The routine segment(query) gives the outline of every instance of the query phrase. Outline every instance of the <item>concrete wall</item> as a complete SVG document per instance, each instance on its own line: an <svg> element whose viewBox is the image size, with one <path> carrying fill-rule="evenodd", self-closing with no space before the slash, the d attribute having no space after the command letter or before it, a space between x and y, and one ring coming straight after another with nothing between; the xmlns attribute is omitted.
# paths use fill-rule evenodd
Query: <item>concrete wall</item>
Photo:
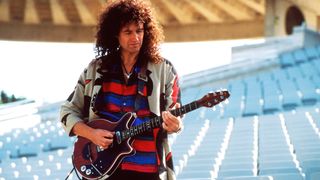
<svg viewBox="0 0 320 180"><path fill-rule="evenodd" d="M266 37L275 36L283 36L287 35L286 32L286 14L288 10L291 6L296 6L302 13L305 19L305 23L308 28L318 31L320 31L320 1L316 0L302 0L304 1L298 0L266 0L266 5L265 28L265 33Z"/></svg>

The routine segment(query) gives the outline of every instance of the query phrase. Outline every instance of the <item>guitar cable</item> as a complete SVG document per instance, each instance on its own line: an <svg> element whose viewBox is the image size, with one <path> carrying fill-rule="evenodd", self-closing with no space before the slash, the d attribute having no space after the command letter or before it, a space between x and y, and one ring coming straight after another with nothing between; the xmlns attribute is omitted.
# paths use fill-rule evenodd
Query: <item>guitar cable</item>
<svg viewBox="0 0 320 180"><path fill-rule="evenodd" d="M66 180L67 180L72 173L75 169L74 166L72 169L67 175L65 179Z"/></svg>
<svg viewBox="0 0 320 180"><path fill-rule="evenodd" d="M67 175L65 179L66 180L67 180L74 170L75 170L75 172L75 173L79 180L81 180L80 175L79 177L77 170L76 172L75 167L73 160L73 154L72 157L72 163L73 167L69 173Z"/></svg>
<svg viewBox="0 0 320 180"><path fill-rule="evenodd" d="M68 180L69 176L71 175L74 170L76 171L75 172L75 173L79 180L81 180L80 176L78 174L77 170L75 170L74 160L73 162L74 157L73 153L71 157L72 159L72 164L73 168L71 170L67 175L65 179L66 180ZM75 140L74 140L73 144L77 141Z"/></svg>

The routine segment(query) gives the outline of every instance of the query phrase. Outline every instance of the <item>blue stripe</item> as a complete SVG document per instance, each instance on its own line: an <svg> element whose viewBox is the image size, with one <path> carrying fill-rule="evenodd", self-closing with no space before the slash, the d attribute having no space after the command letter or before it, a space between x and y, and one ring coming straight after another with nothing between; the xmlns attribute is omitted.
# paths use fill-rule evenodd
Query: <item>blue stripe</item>
<svg viewBox="0 0 320 180"><path fill-rule="evenodd" d="M123 96L112 93L104 93L104 102L109 103L111 103L119 107L123 107L124 106L123 103L126 102L125 108L126 107L132 107L134 109L135 100L135 96ZM139 107L139 109L147 109L148 107L148 105L147 98L143 98L140 102Z"/></svg>
<svg viewBox="0 0 320 180"><path fill-rule="evenodd" d="M105 111L100 111L100 112L104 117L105 118L109 120L110 121L116 122L120 120L120 119L123 115L123 113L112 113Z"/></svg>
<svg viewBox="0 0 320 180"><path fill-rule="evenodd" d="M138 152L138 150L134 156L130 156L123 159L123 162L128 162L137 164L142 165L155 165L157 162L156 157L156 153L144 152Z"/></svg>

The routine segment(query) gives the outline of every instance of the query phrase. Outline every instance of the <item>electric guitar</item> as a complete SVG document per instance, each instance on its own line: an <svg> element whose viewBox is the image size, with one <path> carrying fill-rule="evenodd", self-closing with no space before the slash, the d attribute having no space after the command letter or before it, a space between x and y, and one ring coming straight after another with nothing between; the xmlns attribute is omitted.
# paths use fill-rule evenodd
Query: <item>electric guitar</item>
<svg viewBox="0 0 320 180"><path fill-rule="evenodd" d="M93 128L97 128L115 132L113 144L104 150L87 139L82 137L78 136L77 140L74 145L73 159L73 165L77 172L81 174L84 178L92 180L99 179L106 179L112 175L124 158L135 154L135 151L132 146L134 136L138 135L151 130L162 126L162 117L160 116L155 117L137 126L132 126L135 119L135 113L127 113L117 122L112 122L105 119L97 119L90 121L87 125ZM200 99L192 102L181 107L170 111L174 116L180 116L201 107L212 107L227 99L230 95L228 91L221 91L209 93Z"/></svg>

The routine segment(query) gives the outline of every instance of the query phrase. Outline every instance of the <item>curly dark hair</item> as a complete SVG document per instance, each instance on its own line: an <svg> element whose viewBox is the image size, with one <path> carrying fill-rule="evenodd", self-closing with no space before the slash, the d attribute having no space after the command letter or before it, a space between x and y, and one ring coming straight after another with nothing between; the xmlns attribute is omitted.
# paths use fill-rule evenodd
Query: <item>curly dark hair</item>
<svg viewBox="0 0 320 180"><path fill-rule="evenodd" d="M141 46L139 57L145 60L157 63L163 60L159 52L159 44L164 40L163 32L161 27L156 20L150 5L142 0L117 0L108 4L100 16L99 22L97 27L96 40L96 45L97 56L101 57L105 55L110 55L118 51L119 43L117 37L119 34L121 28L129 23L135 22L136 23L142 23L144 26L144 37L142 47Z"/></svg>

